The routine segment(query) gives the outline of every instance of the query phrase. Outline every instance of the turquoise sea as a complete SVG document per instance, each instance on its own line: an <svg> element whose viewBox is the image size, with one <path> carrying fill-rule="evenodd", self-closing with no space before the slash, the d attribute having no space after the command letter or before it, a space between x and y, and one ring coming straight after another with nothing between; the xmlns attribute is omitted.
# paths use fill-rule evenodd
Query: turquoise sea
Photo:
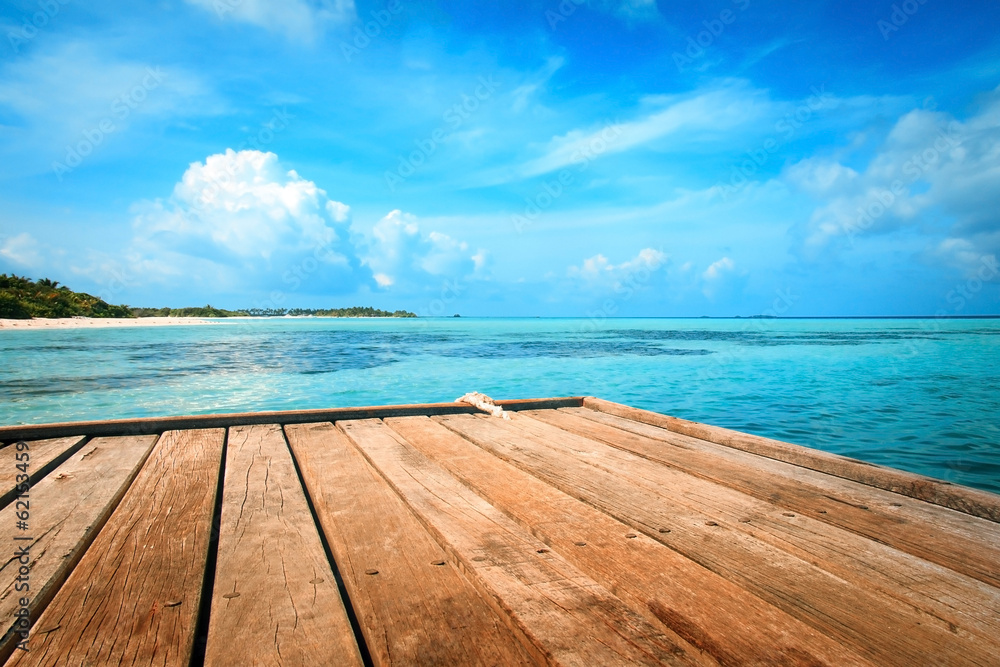
<svg viewBox="0 0 1000 667"><path fill-rule="evenodd" d="M231 320L212 325L107 329L0 331L0 424L11 424L167 415L448 401L474 389L498 398L592 395L681 417L756 433L1000 493L1000 320L954 320L460 319L370 320L287 319Z"/></svg>

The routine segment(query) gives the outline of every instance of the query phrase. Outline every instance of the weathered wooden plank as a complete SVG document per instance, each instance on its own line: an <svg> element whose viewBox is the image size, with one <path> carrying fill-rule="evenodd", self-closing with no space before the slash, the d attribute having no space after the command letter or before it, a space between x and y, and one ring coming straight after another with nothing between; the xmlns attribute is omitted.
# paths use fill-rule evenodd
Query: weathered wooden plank
<svg viewBox="0 0 1000 667"><path fill-rule="evenodd" d="M931 656L934 661L951 664L989 664L996 649L979 641L979 636L952 627L943 620L876 592L849 584L803 558L799 558L733 526L737 521L703 509L723 487L714 484L712 492L689 493L693 482L705 482L606 445L581 438L517 414L511 422L473 416L456 415L433 418L453 430L551 484L626 523L736 583L879 664L922 664ZM540 437L536 426L549 432Z"/></svg>
<svg viewBox="0 0 1000 667"><path fill-rule="evenodd" d="M379 420L343 421L337 424L354 442L426 526L449 551L493 604L501 609L549 662L567 665L706 664L714 663L673 632L654 626L607 591L413 447Z"/></svg>
<svg viewBox="0 0 1000 667"><path fill-rule="evenodd" d="M963 559L980 563L984 574L1000 571L1000 557L989 558L990 552L998 553L1000 525L906 497L901 500L920 504L940 515L938 522L903 522L890 514L879 515L874 498L866 511L848 503L852 488L863 485L827 475L834 488L824 489L765 468L782 467L798 471L797 477L815 477L823 474L664 431L669 441L649 438L590 418L617 420L622 419L581 408L581 412L533 411L523 414L574 434L614 446L756 498L751 502L738 493L715 493L704 506L729 517L734 527L806 559L854 585L883 592L972 632L979 632L987 642L1000 635L1000 589L955 573L965 570ZM980 539L946 533L948 520L954 516L980 524ZM939 546L930 563L920 557L930 550L917 548L898 550L892 544L902 542L904 548L920 541ZM942 552L951 554L956 566L950 569L940 563ZM863 487L869 494L901 498L878 488ZM631 423L624 426L656 429L649 425ZM692 483L690 493L697 493L700 484ZM747 461L728 461L726 455ZM792 508L797 514L781 511ZM988 532L995 531L992 543Z"/></svg>
<svg viewBox="0 0 1000 667"><path fill-rule="evenodd" d="M994 586L1000 586L1000 524L859 483L766 458L608 414L581 408L570 412L556 411L527 412L529 416L580 435L604 442L701 477L880 542Z"/></svg>
<svg viewBox="0 0 1000 667"><path fill-rule="evenodd" d="M288 426L284 428L322 529L341 574L373 662L377 665L525 665L534 663L524 647L454 566L447 562L447 555L403 502L344 435L330 423Z"/></svg>
<svg viewBox="0 0 1000 667"><path fill-rule="evenodd" d="M672 417L591 397L584 397L584 407L661 427L665 429L844 478L953 509L1000 523L1000 496L947 482L767 438Z"/></svg>
<svg viewBox="0 0 1000 667"><path fill-rule="evenodd" d="M511 411L516 411L532 409L536 410L545 409L554 409L576 407L582 407L583 397L556 397L554 398L526 399L495 400L496 404L501 406L504 410ZM390 418L393 416L387 415L382 418Z"/></svg>
<svg viewBox="0 0 1000 667"><path fill-rule="evenodd" d="M18 475L23 471L16 467L20 464L27 463L26 469L29 476L29 485L33 485L73 454L84 441L83 435L45 440L38 440L26 442L28 449L21 452L14 442L0 450L0 508L6 507L18 494L16 480Z"/></svg>
<svg viewBox="0 0 1000 667"><path fill-rule="evenodd" d="M13 426L0 426L0 441L27 440L82 435L91 437L154 434L170 430L225 428L243 425L316 423L316 422L415 415L470 414L480 412L477 408L465 403L434 403L430 404L396 405L334 408L311 410L279 411L164 417ZM507 409L516 410L539 408L573 407L582 405L582 397L523 399L496 402Z"/></svg>
<svg viewBox="0 0 1000 667"><path fill-rule="evenodd" d="M28 653L17 651L8 665L123 664L189 665L207 555L224 435L222 430L165 432L113 514L33 628Z"/></svg>
<svg viewBox="0 0 1000 667"><path fill-rule="evenodd" d="M119 438L101 438L93 440L30 489L26 504L14 503L0 512L0 538L13 555L21 548L27 548L26 563L17 558L4 560L0 566L0 613L6 632L0 645L0 661L7 660L21 636L13 634L11 623L22 597L30 599L28 607L31 619L37 619L112 513L141 467L156 439L155 435ZM25 507L29 510L28 530L17 530L15 514ZM63 441L53 448L61 455L67 442ZM21 565L27 565L28 574L21 577ZM27 590L17 591L20 583L30 586Z"/></svg>
<svg viewBox="0 0 1000 667"><path fill-rule="evenodd" d="M205 660L207 665L362 665L361 656L340 594L279 425L256 425L229 429L218 551Z"/></svg>
<svg viewBox="0 0 1000 667"><path fill-rule="evenodd" d="M385 419L386 423L412 445L515 520L575 566L655 623L662 623L720 663L730 665L841 665L869 663L829 638L722 577L710 571L652 539L633 533L630 527L500 459L425 416ZM576 546L582 540L587 548Z"/></svg>

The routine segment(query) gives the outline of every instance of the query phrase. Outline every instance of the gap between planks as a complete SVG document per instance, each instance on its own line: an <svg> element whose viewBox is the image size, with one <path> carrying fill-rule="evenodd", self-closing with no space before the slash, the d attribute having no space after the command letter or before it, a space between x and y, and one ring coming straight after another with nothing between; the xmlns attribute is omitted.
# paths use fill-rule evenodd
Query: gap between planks
<svg viewBox="0 0 1000 667"><path fill-rule="evenodd" d="M229 428L218 546L205 659L207 665L267 663L289 665L362 665L360 653L341 597L279 425L258 425Z"/></svg>

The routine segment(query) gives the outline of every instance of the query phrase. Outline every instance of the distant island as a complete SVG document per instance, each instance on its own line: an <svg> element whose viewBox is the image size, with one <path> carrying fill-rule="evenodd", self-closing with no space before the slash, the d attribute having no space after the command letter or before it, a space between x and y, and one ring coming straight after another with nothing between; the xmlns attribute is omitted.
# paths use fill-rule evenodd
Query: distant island
<svg viewBox="0 0 1000 667"><path fill-rule="evenodd" d="M228 310L215 308L209 305L203 307L171 308L130 308L133 317L185 317L208 318L243 317L300 317L304 316L325 317L382 317L413 318L418 317L413 313L402 310L390 311L358 306L343 308L317 309L304 309L300 308L286 309L267 309L255 308L236 310Z"/></svg>
<svg viewBox="0 0 1000 667"><path fill-rule="evenodd" d="M65 318L80 317L109 318L178 317L205 318L308 316L321 317L381 317L414 318L415 314L404 310L388 311L362 306L323 309L281 308L228 310L211 307L161 308L132 307L125 305L111 305L98 297L82 292L74 292L66 286L46 278L35 280L14 275L0 274L0 319Z"/></svg>

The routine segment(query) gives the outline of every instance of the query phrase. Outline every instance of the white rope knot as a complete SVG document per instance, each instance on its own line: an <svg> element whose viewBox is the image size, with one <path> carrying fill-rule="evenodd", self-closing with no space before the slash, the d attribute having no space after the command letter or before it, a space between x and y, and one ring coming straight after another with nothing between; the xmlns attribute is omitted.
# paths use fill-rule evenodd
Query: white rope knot
<svg viewBox="0 0 1000 667"><path fill-rule="evenodd" d="M510 420L510 415L495 403L493 399L486 395L478 392L469 392L455 400L456 403L464 403L469 404L492 415L506 420Z"/></svg>

